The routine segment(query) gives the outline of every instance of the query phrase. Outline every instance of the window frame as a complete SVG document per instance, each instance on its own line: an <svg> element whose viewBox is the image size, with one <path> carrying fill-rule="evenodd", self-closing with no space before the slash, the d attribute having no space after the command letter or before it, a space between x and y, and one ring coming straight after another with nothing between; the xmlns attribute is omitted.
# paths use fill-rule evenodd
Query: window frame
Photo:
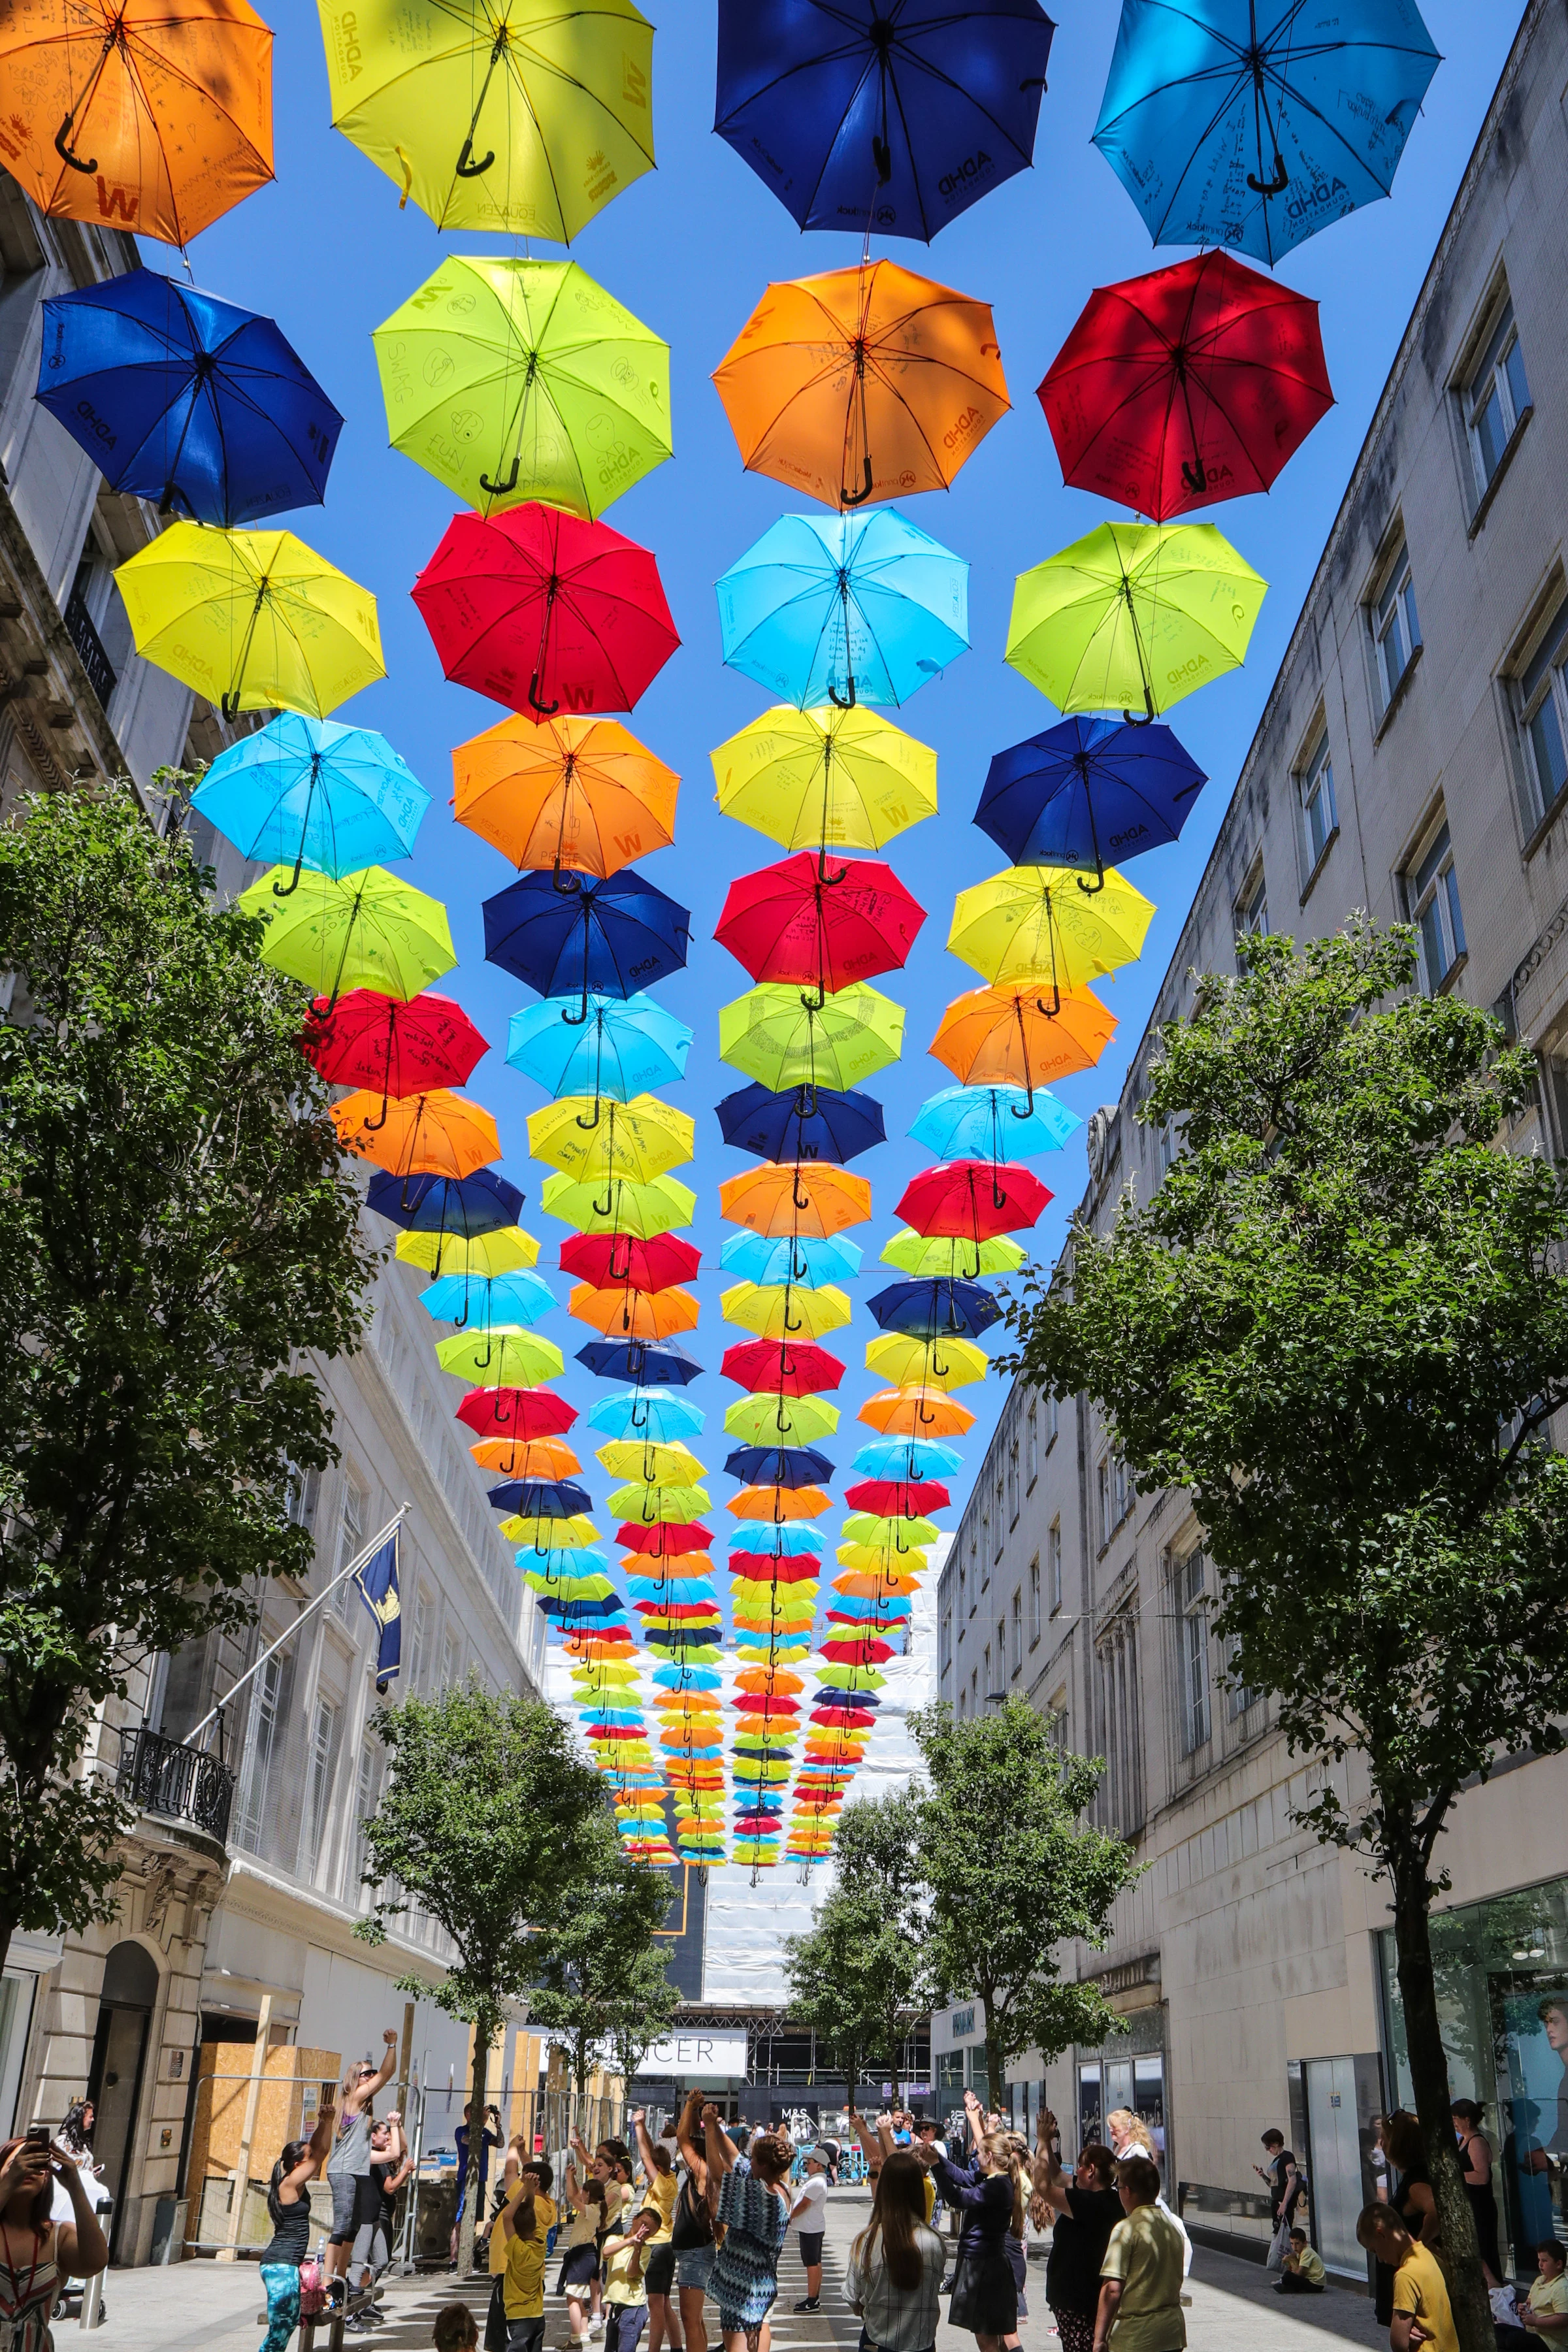
<svg viewBox="0 0 1568 2352"><path fill-rule="evenodd" d="M1042 1636L1044 1619L1040 1558L1037 1551L1030 1563L1029 1571L1030 1608L1030 1650L1037 1645Z"/></svg>
<svg viewBox="0 0 1568 2352"><path fill-rule="evenodd" d="M1440 808L1405 865L1400 877L1406 917L1416 931L1419 982L1423 993L1430 997L1442 993L1467 960L1468 950L1451 833L1446 812ZM1429 909L1436 916L1436 929L1449 951L1441 972L1434 974L1430 968L1426 916ZM1424 882L1421 877L1429 866L1432 871Z"/></svg>
<svg viewBox="0 0 1568 2352"><path fill-rule="evenodd" d="M1178 1711L1184 1759L1190 1758L1209 1743L1213 1731L1212 1685L1208 1650L1209 1622L1206 1559L1201 1545L1172 1564L1172 1582L1177 1644Z"/></svg>
<svg viewBox="0 0 1568 2352"><path fill-rule="evenodd" d="M1508 693L1519 756L1529 793L1529 805L1521 809L1528 845L1531 845L1568 796L1568 585L1559 577L1546 601L1544 617L1530 630L1509 668ZM1548 790L1549 780L1542 772L1534 722L1549 709L1554 721L1562 778ZM1532 688L1527 681L1539 664L1541 674Z"/></svg>
<svg viewBox="0 0 1568 2352"><path fill-rule="evenodd" d="M1048 1540L1050 1616L1054 1617L1059 1613L1064 1604L1063 1541L1059 1514L1052 1522L1047 1532Z"/></svg>
<svg viewBox="0 0 1568 2352"><path fill-rule="evenodd" d="M1505 468L1518 435L1534 411L1513 298L1506 278L1492 290L1479 331L1474 336L1454 381L1461 427L1469 460L1473 494L1473 513L1478 519ZM1479 420L1496 396L1501 432L1490 469L1485 467ZM1508 362L1516 353L1524 397L1521 402ZM1479 389L1485 382L1487 397L1481 399Z"/></svg>
<svg viewBox="0 0 1568 2352"><path fill-rule="evenodd" d="M1308 740L1308 749L1297 764L1293 775L1298 818L1298 838L1303 875L1303 895L1308 891L1340 833L1331 744L1326 720L1321 712ZM1321 798L1326 800L1327 824L1315 846L1311 808ZM1321 784L1321 792L1311 788Z"/></svg>
<svg viewBox="0 0 1568 2352"><path fill-rule="evenodd" d="M1390 551L1382 562L1363 605L1371 639L1380 721L1387 718L1401 696L1424 647L1407 534L1401 523L1391 536ZM1391 642L1400 642L1399 632L1407 639L1397 672L1391 672L1387 648Z"/></svg>
<svg viewBox="0 0 1568 2352"><path fill-rule="evenodd" d="M1039 1461L1039 1431L1037 1401L1031 1401L1026 1418L1026 1492L1032 1492L1038 1475Z"/></svg>

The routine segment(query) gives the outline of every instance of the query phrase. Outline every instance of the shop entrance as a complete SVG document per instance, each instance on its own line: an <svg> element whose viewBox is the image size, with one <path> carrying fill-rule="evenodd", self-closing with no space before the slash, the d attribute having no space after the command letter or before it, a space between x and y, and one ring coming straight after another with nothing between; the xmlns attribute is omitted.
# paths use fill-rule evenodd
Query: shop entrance
<svg viewBox="0 0 1568 2352"><path fill-rule="evenodd" d="M106 1963L87 2093L95 2108L94 2155L103 2168L105 2184L114 2202L110 2230L110 2260L118 2260L128 2199L124 2193L141 2093L151 2021L158 1988L158 1969L151 1955L139 1943L124 1941L112 1948Z"/></svg>

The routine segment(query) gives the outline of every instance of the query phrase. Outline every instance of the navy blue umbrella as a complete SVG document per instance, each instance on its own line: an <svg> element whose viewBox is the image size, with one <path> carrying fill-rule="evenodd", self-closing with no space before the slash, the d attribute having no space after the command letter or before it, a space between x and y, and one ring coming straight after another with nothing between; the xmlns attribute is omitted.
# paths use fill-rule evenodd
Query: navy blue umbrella
<svg viewBox="0 0 1568 2352"><path fill-rule="evenodd" d="M791 1488L826 1483L835 1475L835 1465L814 1448L744 1446L731 1451L724 1463L725 1473L747 1485L763 1485Z"/></svg>
<svg viewBox="0 0 1568 2352"><path fill-rule="evenodd" d="M1103 885L1104 867L1176 839L1207 778L1169 728L1097 717L1073 717L993 757L974 821L1016 865L1064 865L1096 874L1095 890Z"/></svg>
<svg viewBox="0 0 1568 2352"><path fill-rule="evenodd" d="M723 1098L716 1107L725 1143L769 1160L828 1161L841 1166L887 1139L881 1105L867 1094L802 1087L776 1094L757 1082Z"/></svg>
<svg viewBox="0 0 1568 2352"><path fill-rule="evenodd" d="M926 241L994 187L1030 164L1055 26L1035 0L720 0L715 128L771 188L802 228L869 230Z"/></svg>
<svg viewBox="0 0 1568 2352"><path fill-rule="evenodd" d="M37 398L90 456L111 487L209 525L230 527L321 501L342 418L273 322L143 267L46 300Z"/></svg>
<svg viewBox="0 0 1568 2352"><path fill-rule="evenodd" d="M976 1337L1001 1318L1001 1311L992 1292L980 1284L947 1277L894 1283L867 1303L881 1328L917 1338L933 1339L946 1334Z"/></svg>
<svg viewBox="0 0 1568 2352"><path fill-rule="evenodd" d="M586 1023L591 993L623 1002L687 963L689 913L629 866L605 878L542 870L528 872L483 904L486 958L546 996L581 996L581 1010L560 1016L570 1026Z"/></svg>
<svg viewBox="0 0 1568 2352"><path fill-rule="evenodd" d="M574 1481L508 1480L489 1488L487 1497L492 1508L507 1513L537 1517L567 1517L592 1513L593 1502L588 1491Z"/></svg>
<svg viewBox="0 0 1568 2352"><path fill-rule="evenodd" d="M433 1232L458 1239L470 1239L516 1223L523 1203L523 1192L490 1170L481 1170L461 1181L430 1175L402 1176L380 1172L370 1179L366 1203L373 1211L405 1229Z"/></svg>
<svg viewBox="0 0 1568 2352"><path fill-rule="evenodd" d="M686 1386L701 1374L703 1368L675 1342L591 1340L577 1351L576 1359L597 1377L639 1385L652 1383Z"/></svg>

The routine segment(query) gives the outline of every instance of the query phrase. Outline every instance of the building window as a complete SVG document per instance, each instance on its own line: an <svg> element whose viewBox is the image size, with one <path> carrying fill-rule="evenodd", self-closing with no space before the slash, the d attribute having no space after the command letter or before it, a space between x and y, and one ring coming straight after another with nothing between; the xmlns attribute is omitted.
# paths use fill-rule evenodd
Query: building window
<svg viewBox="0 0 1568 2352"><path fill-rule="evenodd" d="M1260 858L1250 874L1233 911L1237 940L1266 935L1269 929L1266 883L1263 866Z"/></svg>
<svg viewBox="0 0 1568 2352"><path fill-rule="evenodd" d="M1005 1479L1003 1468L999 1466L995 1476L994 1497L994 1559L1001 1559L1005 1538Z"/></svg>
<svg viewBox="0 0 1568 2352"><path fill-rule="evenodd" d="M1068 1696L1064 1685L1052 1695L1047 1706L1047 1734L1059 1757L1065 1757L1068 1748Z"/></svg>
<svg viewBox="0 0 1568 2352"><path fill-rule="evenodd" d="M1177 1565L1174 1578L1177 1612L1179 1704L1184 1755L1190 1755L1209 1738L1210 1726L1207 1611L1204 1555L1200 1549Z"/></svg>
<svg viewBox="0 0 1568 2352"><path fill-rule="evenodd" d="M1467 949L1448 827L1445 822L1417 865L1407 870L1405 880L1407 908L1417 931L1420 984L1428 996L1436 992Z"/></svg>
<svg viewBox="0 0 1568 2352"><path fill-rule="evenodd" d="M364 1825L376 1811L376 1757L369 1744L361 1751L356 1780L354 1833L352 1847L352 1875L346 1892L347 1899L362 1909L368 1909L373 1891L363 1884L368 1858L368 1847Z"/></svg>
<svg viewBox="0 0 1568 2352"><path fill-rule="evenodd" d="M987 1699L994 1685L992 1664L993 1654L991 1646L988 1643L984 1648L983 1659L984 1675L985 1685L985 1696Z"/></svg>
<svg viewBox="0 0 1568 2352"><path fill-rule="evenodd" d="M331 1700L318 1696L312 1716L306 1769L306 1800L303 1811L298 1867L300 1877L316 1878L320 1843L326 1826L338 1709Z"/></svg>
<svg viewBox="0 0 1568 2352"><path fill-rule="evenodd" d="M952 1663L952 1617L950 1612L942 1612L940 1626L940 1672L944 1680L950 1673Z"/></svg>
<svg viewBox="0 0 1568 2352"><path fill-rule="evenodd" d="M286 1491L286 1513L289 1524L310 1530L313 1527L320 1489L320 1472L313 1470L302 1471L290 1465Z"/></svg>
<svg viewBox="0 0 1568 2352"><path fill-rule="evenodd" d="M1406 546L1402 541L1386 575L1386 583L1369 608L1381 705L1385 711L1392 703L1421 639L1411 567Z"/></svg>
<svg viewBox="0 0 1568 2352"><path fill-rule="evenodd" d="M1048 1537L1048 1546L1050 1612L1054 1615L1059 1612L1063 1604L1063 1550L1060 1517L1051 1523Z"/></svg>
<svg viewBox="0 0 1568 2352"><path fill-rule="evenodd" d="M263 1823L267 1816L268 1786L279 1731L281 1691L281 1661L275 1655L263 1664L254 1678L235 1822L235 1841L242 1849L253 1853L260 1852Z"/></svg>
<svg viewBox="0 0 1568 2352"><path fill-rule="evenodd" d="M1057 1439L1059 1430L1059 1409L1058 1397L1052 1392L1047 1398L1047 1451Z"/></svg>
<svg viewBox="0 0 1568 2352"><path fill-rule="evenodd" d="M430 1612L427 1592L422 1588L418 1591L414 1611L408 1678L408 1687L417 1692L423 1681L426 1641L430 1629L429 1623Z"/></svg>
<svg viewBox="0 0 1568 2352"><path fill-rule="evenodd" d="M1519 422L1531 403L1511 303L1509 299L1479 362L1463 388L1462 401L1479 499L1488 490Z"/></svg>
<svg viewBox="0 0 1568 2352"><path fill-rule="evenodd" d="M1039 1640L1042 1629L1042 1601L1041 1577L1039 1558L1037 1554L1030 1563L1029 1584L1030 1646L1034 1646Z"/></svg>
<svg viewBox="0 0 1568 2352"><path fill-rule="evenodd" d="M460 1682L459 1643L457 1632L453 1630L447 1633L443 1646L441 1675L441 1688L453 1688Z"/></svg>
<svg viewBox="0 0 1568 2352"><path fill-rule="evenodd" d="M1023 1609L1022 1588L1015 1591L1012 1606L1012 1673L1015 1677L1021 1672L1024 1655Z"/></svg>
<svg viewBox="0 0 1568 2352"><path fill-rule="evenodd" d="M1099 1471L1099 1489L1101 1547L1107 1544L1130 1511L1134 1492L1124 1458L1118 1448L1113 1447L1102 1457Z"/></svg>
<svg viewBox="0 0 1568 2352"><path fill-rule="evenodd" d="M1240 1646L1234 1635L1226 1640L1225 1654L1228 1681L1228 1717L1233 1722L1243 1717L1260 1696L1261 1693L1250 1687L1237 1677L1237 1671Z"/></svg>
<svg viewBox="0 0 1568 2352"><path fill-rule="evenodd" d="M969 1580L967 1568L961 1559L959 1569L958 1591L958 1601L961 1619L966 1612Z"/></svg>
<svg viewBox="0 0 1568 2352"><path fill-rule="evenodd" d="M1568 606L1566 600L1553 615L1541 645L1518 678L1516 690L1522 756L1526 773L1525 828L1531 833L1568 784Z"/></svg>
<svg viewBox="0 0 1568 2352"><path fill-rule="evenodd" d="M1318 740L1310 758L1298 777L1306 874L1311 876L1338 827L1331 754L1326 732Z"/></svg>
<svg viewBox="0 0 1568 2352"><path fill-rule="evenodd" d="M1039 1447L1038 1417L1037 1403L1031 1402L1027 1413L1026 1434L1026 1479L1028 1487L1031 1491L1038 1475Z"/></svg>
<svg viewBox="0 0 1568 2352"><path fill-rule="evenodd" d="M1007 1461L1008 1496L1008 1527L1016 1525L1020 1510L1019 1447L1016 1436L1010 1443Z"/></svg>
<svg viewBox="0 0 1568 2352"><path fill-rule="evenodd" d="M351 1475L345 1475L342 1499L335 1574L340 1576L363 1548L368 1513L368 1496ZM339 1587L334 1599L337 1615L346 1622L353 1579L346 1579Z"/></svg>

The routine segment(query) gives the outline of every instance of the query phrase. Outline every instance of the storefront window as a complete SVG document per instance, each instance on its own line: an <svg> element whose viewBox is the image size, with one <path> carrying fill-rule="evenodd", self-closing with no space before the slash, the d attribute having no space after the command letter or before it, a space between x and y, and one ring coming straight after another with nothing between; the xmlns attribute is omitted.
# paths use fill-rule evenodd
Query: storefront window
<svg viewBox="0 0 1568 2352"><path fill-rule="evenodd" d="M1078 2147L1090 2141L1106 2142L1108 2116L1120 2111L1129 2111L1146 2126L1163 2171L1167 2164L1167 2123L1163 2052L1159 2046L1138 2049L1137 2042L1157 2042L1163 2036L1163 2009L1134 2014L1126 2038L1104 2045L1098 2058L1082 2060L1078 2066Z"/></svg>

